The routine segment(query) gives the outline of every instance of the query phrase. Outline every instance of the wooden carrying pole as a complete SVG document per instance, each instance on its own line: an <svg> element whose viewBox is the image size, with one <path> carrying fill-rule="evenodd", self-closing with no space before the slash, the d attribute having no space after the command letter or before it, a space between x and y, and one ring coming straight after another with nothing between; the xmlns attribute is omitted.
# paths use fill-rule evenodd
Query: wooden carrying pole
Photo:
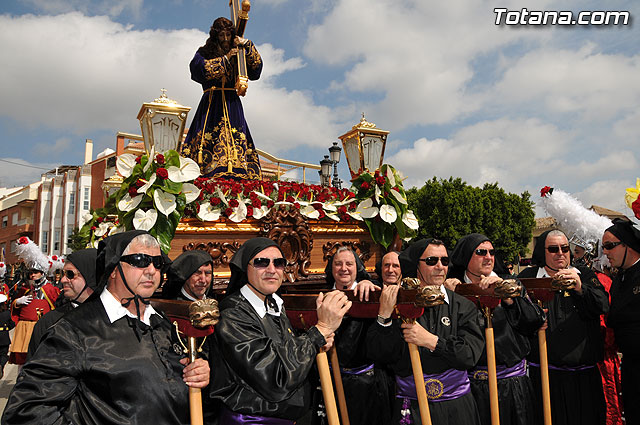
<svg viewBox="0 0 640 425"><path fill-rule="evenodd" d="M546 330L538 330L539 355L540 359L541 386L542 392L543 409L544 425L552 425L550 395L549 376L547 351Z"/></svg>
<svg viewBox="0 0 640 425"><path fill-rule="evenodd" d="M419 353L418 348L414 343L408 343L409 350L413 374L419 407L422 425L432 425L424 380L424 376Z"/></svg>
<svg viewBox="0 0 640 425"><path fill-rule="evenodd" d="M189 387L189 401L191 425L203 425L203 412L201 390L200 388ZM191 363L195 361L197 356L196 337L190 335L187 339L188 343L189 357L189 362Z"/></svg>
<svg viewBox="0 0 640 425"><path fill-rule="evenodd" d="M491 309L487 307L484 307L484 313L487 320L487 325L485 329L486 348L487 360L488 379L490 400L491 422L492 425L500 425L499 405L498 394L497 376L496 363L495 346L494 331L491 320Z"/></svg>
<svg viewBox="0 0 640 425"><path fill-rule="evenodd" d="M329 425L340 425L333 389L327 356L325 352L321 352L317 354L316 359L320 377L321 387L325 404L326 413Z"/></svg>
<svg viewBox="0 0 640 425"><path fill-rule="evenodd" d="M331 364L336 391L338 400L338 404L343 425L350 425L350 419L349 421L348 411L346 403L346 399L343 386L341 372L337 352L334 344L330 350L330 356Z"/></svg>

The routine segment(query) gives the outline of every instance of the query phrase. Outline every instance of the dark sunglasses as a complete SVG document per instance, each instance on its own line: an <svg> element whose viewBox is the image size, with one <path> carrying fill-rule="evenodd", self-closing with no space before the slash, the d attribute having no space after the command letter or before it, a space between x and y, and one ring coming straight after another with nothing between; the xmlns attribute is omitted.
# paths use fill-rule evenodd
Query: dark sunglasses
<svg viewBox="0 0 640 425"><path fill-rule="evenodd" d="M446 256L442 257L433 256L429 256L429 257L419 259L419 261L423 261L424 262L429 266L434 266L440 261L443 266L448 266L449 262L449 257Z"/></svg>
<svg viewBox="0 0 640 425"><path fill-rule="evenodd" d="M63 276L64 276L69 280L73 280L75 277L80 275L80 273L77 273L69 269L65 270L63 270Z"/></svg>
<svg viewBox="0 0 640 425"><path fill-rule="evenodd" d="M475 252L476 255L484 257L485 256L486 256L488 252L490 256L494 256L495 254L495 249L476 249Z"/></svg>
<svg viewBox="0 0 640 425"><path fill-rule="evenodd" d="M547 251L550 253L558 253L561 249L562 253L566 253L569 252L570 248L569 245L564 245L560 246L554 245L555 246L550 246L546 247Z"/></svg>
<svg viewBox="0 0 640 425"><path fill-rule="evenodd" d="M287 263L286 259L281 257L279 258L265 258L259 257L261 258L254 258L251 264L254 268L259 269L263 269L268 267L272 261L275 268L278 269L284 269Z"/></svg>
<svg viewBox="0 0 640 425"><path fill-rule="evenodd" d="M604 242L602 245L603 249L610 250L614 249L614 248L623 243L620 241L616 242Z"/></svg>
<svg viewBox="0 0 640 425"><path fill-rule="evenodd" d="M151 256L147 254L139 253L134 254L126 255L120 257L120 261L124 262L133 266L137 268L144 268L148 267L152 262L155 268L159 270L163 267L164 263L164 259L161 255L155 256Z"/></svg>

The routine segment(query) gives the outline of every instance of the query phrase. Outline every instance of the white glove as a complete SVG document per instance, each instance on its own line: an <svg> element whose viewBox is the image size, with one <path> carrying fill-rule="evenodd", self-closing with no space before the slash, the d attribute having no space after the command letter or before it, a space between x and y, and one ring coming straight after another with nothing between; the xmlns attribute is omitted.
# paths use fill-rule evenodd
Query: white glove
<svg viewBox="0 0 640 425"><path fill-rule="evenodd" d="M26 295L21 297L16 300L16 305L28 305L32 301L33 297L32 295Z"/></svg>

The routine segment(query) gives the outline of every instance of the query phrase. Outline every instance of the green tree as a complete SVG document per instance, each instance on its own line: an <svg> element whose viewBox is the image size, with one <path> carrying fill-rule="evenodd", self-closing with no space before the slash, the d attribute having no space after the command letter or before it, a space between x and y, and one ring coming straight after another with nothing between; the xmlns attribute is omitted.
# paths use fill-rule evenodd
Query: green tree
<svg viewBox="0 0 640 425"><path fill-rule="evenodd" d="M88 241L87 235L83 235L79 228L75 227L70 235L69 240L68 247L73 251L81 250L87 248L87 239Z"/></svg>
<svg viewBox="0 0 640 425"><path fill-rule="evenodd" d="M502 255L504 260L513 261L519 256L524 255L535 225L533 205L529 193L525 191L521 195L506 192L495 183L485 185L481 188L469 186L459 178L439 179L434 177L421 188L412 188L407 191L409 207L416 214L420 226L417 239L428 237L436 237L443 240L448 247L452 248L461 237L474 232L483 234L490 238L494 246Z"/></svg>

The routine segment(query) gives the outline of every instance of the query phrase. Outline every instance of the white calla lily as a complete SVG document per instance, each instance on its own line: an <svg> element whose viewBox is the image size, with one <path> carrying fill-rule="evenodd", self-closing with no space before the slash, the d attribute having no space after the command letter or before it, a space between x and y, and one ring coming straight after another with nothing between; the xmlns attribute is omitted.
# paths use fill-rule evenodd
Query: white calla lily
<svg viewBox="0 0 640 425"><path fill-rule="evenodd" d="M153 145L149 154L147 163L146 164L143 168L143 173L146 173L151 166L154 161L155 152L155 148Z"/></svg>
<svg viewBox="0 0 640 425"><path fill-rule="evenodd" d="M266 215L269 211L269 208L266 206L264 205L259 208L254 208L253 211L253 217L256 219L260 219Z"/></svg>
<svg viewBox="0 0 640 425"><path fill-rule="evenodd" d="M390 187L392 187L396 186L396 183L393 171L391 167L387 166L386 170L386 174L387 178L389 181Z"/></svg>
<svg viewBox="0 0 640 425"><path fill-rule="evenodd" d="M169 179L174 182L185 182L193 180L200 176L200 168L196 162L189 158L180 157L180 167L171 166L167 170Z"/></svg>
<svg viewBox="0 0 640 425"><path fill-rule="evenodd" d="M148 190L155 182L158 176L154 173L150 178L148 181L143 179L140 180L144 182L145 182L144 185L137 189L138 194L145 194Z"/></svg>
<svg viewBox="0 0 640 425"><path fill-rule="evenodd" d="M346 213L353 218L359 221L363 221L363 219L359 213L355 212L352 212L350 211Z"/></svg>
<svg viewBox="0 0 640 425"><path fill-rule="evenodd" d="M216 193L223 203L227 206L228 206L228 201L225 196L220 187L216 187Z"/></svg>
<svg viewBox="0 0 640 425"><path fill-rule="evenodd" d="M116 163L116 167L118 171L122 177L126 178L130 177L136 164L136 156L132 154L123 154L118 157Z"/></svg>
<svg viewBox="0 0 640 425"><path fill-rule="evenodd" d="M403 214L402 218L402 222L408 227L413 230L418 230L419 226L418 220L412 210L408 210Z"/></svg>
<svg viewBox="0 0 640 425"><path fill-rule="evenodd" d="M201 204L197 216L199 218L203 221L214 221L218 220L221 214L221 209L213 206L208 202L206 202Z"/></svg>
<svg viewBox="0 0 640 425"><path fill-rule="evenodd" d="M381 216L382 220L388 223L394 223L398 217L397 212L394 206L386 204L381 206L379 211Z"/></svg>
<svg viewBox="0 0 640 425"><path fill-rule="evenodd" d="M306 205L308 206L301 207L300 212L302 215L308 218L314 219L318 219L319 217L319 211L314 208L314 207L310 205Z"/></svg>
<svg viewBox="0 0 640 425"><path fill-rule="evenodd" d="M340 221L340 216L339 218L337 214L333 214L329 213L331 214L326 214L326 218L327 217L335 221Z"/></svg>
<svg viewBox="0 0 640 425"><path fill-rule="evenodd" d="M239 205L233 209L233 213L229 216L229 219L234 222L238 223L246 219L247 215L247 211L246 204L241 200L239 200Z"/></svg>
<svg viewBox="0 0 640 425"><path fill-rule="evenodd" d="M381 195L381 191L378 185L374 183L375 185L374 194L376 203L379 204L380 202Z"/></svg>
<svg viewBox="0 0 640 425"><path fill-rule="evenodd" d="M92 219L93 219L93 215L90 213L86 213L82 215L81 220L81 227L86 223Z"/></svg>
<svg viewBox="0 0 640 425"><path fill-rule="evenodd" d="M390 190L390 191L393 197L400 203L404 205L408 205L407 201L404 198L399 192L393 189Z"/></svg>
<svg viewBox="0 0 640 425"><path fill-rule="evenodd" d="M377 216L379 211L377 207L373 206L373 201L371 198L367 198L367 199L363 201L358 205L356 209L356 213L360 215L363 218L373 218Z"/></svg>
<svg viewBox="0 0 640 425"><path fill-rule="evenodd" d="M329 202L323 204L323 209L327 210L325 211L337 212L337 208L333 203Z"/></svg>
<svg viewBox="0 0 640 425"><path fill-rule="evenodd" d="M155 189L153 196L154 200L154 204L157 210L166 216L168 216L175 211L177 206L175 199L175 195L165 192L160 189Z"/></svg>
<svg viewBox="0 0 640 425"><path fill-rule="evenodd" d="M112 235L125 232L126 230L125 226L113 226L110 231L108 235Z"/></svg>
<svg viewBox="0 0 640 425"><path fill-rule="evenodd" d="M263 200L271 200L271 198L259 191L253 191L253 193L255 193L257 197L262 199Z"/></svg>
<svg viewBox="0 0 640 425"><path fill-rule="evenodd" d="M132 210L136 208L140 203L142 201L143 195L138 195L132 198L127 192L118 203L118 209L121 211L127 212Z"/></svg>
<svg viewBox="0 0 640 425"><path fill-rule="evenodd" d="M145 212L141 209L136 211L133 219L133 225L135 229L148 231L152 229L156 222L157 221L158 213L155 209L152 208Z"/></svg>
<svg viewBox="0 0 640 425"><path fill-rule="evenodd" d="M186 204L188 204L194 201L199 197L201 190L196 185L189 183L183 183L182 190L182 192L185 196L186 200Z"/></svg>
<svg viewBox="0 0 640 425"><path fill-rule="evenodd" d="M106 234L113 225L112 223L108 222L101 222L94 232L95 236L100 237L101 237Z"/></svg>

